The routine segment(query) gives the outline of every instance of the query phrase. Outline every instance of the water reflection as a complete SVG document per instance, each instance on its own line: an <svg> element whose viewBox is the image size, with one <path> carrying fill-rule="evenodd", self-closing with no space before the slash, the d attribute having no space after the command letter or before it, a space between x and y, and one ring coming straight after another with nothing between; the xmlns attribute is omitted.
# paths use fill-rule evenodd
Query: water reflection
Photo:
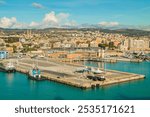
<svg viewBox="0 0 150 117"><path fill-rule="evenodd" d="M14 73L6 73L7 82L9 86L13 83L14 79Z"/></svg>
<svg viewBox="0 0 150 117"><path fill-rule="evenodd" d="M28 79L28 83L31 90L33 90L38 89L38 85L37 81Z"/></svg>

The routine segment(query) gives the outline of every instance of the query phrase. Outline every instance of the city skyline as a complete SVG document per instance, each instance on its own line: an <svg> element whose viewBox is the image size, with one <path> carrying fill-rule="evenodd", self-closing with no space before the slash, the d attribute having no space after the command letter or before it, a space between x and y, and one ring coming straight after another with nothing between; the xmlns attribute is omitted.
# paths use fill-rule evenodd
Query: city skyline
<svg viewBox="0 0 150 117"><path fill-rule="evenodd" d="M104 27L113 27L124 26L128 27L137 26L148 26L150 25L149 21L150 17L149 13L150 9L150 5L149 7L150 1L148 0L127 0L125 1L119 0L67 0L58 1L52 0L28 0L24 1L16 0L0 0L0 27L3 28L40 28L59 27L66 26L73 27L85 24L83 25L96 25Z"/></svg>

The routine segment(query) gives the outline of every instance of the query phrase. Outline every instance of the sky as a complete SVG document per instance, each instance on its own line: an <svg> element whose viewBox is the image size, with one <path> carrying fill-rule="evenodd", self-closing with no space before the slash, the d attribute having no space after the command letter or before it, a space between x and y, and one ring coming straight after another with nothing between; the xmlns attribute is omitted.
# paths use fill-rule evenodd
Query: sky
<svg viewBox="0 0 150 117"><path fill-rule="evenodd" d="M110 26L114 27L120 25L146 26L150 25L150 0L0 0L0 27L5 28L45 28L52 27L71 26L75 26L83 24L95 24L103 26Z"/></svg>

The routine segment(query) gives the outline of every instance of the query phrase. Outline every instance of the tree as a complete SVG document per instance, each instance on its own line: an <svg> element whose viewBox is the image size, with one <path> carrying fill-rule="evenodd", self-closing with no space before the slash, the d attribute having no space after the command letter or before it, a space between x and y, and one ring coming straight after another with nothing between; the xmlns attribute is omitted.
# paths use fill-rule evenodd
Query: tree
<svg viewBox="0 0 150 117"><path fill-rule="evenodd" d="M97 45L99 46L97 47L101 47L100 48L105 50L105 48L109 45L101 43Z"/></svg>
<svg viewBox="0 0 150 117"><path fill-rule="evenodd" d="M114 49L114 42L109 42L109 49Z"/></svg>
<svg viewBox="0 0 150 117"><path fill-rule="evenodd" d="M17 52L17 48L14 44L13 46L13 52L16 53Z"/></svg>

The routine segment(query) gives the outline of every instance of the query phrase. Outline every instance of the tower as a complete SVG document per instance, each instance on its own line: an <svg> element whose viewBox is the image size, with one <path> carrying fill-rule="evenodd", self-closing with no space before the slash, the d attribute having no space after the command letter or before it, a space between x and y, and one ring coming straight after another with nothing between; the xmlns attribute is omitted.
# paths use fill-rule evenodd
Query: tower
<svg viewBox="0 0 150 117"><path fill-rule="evenodd" d="M30 39L32 34L31 29L27 29L27 38L29 38Z"/></svg>

